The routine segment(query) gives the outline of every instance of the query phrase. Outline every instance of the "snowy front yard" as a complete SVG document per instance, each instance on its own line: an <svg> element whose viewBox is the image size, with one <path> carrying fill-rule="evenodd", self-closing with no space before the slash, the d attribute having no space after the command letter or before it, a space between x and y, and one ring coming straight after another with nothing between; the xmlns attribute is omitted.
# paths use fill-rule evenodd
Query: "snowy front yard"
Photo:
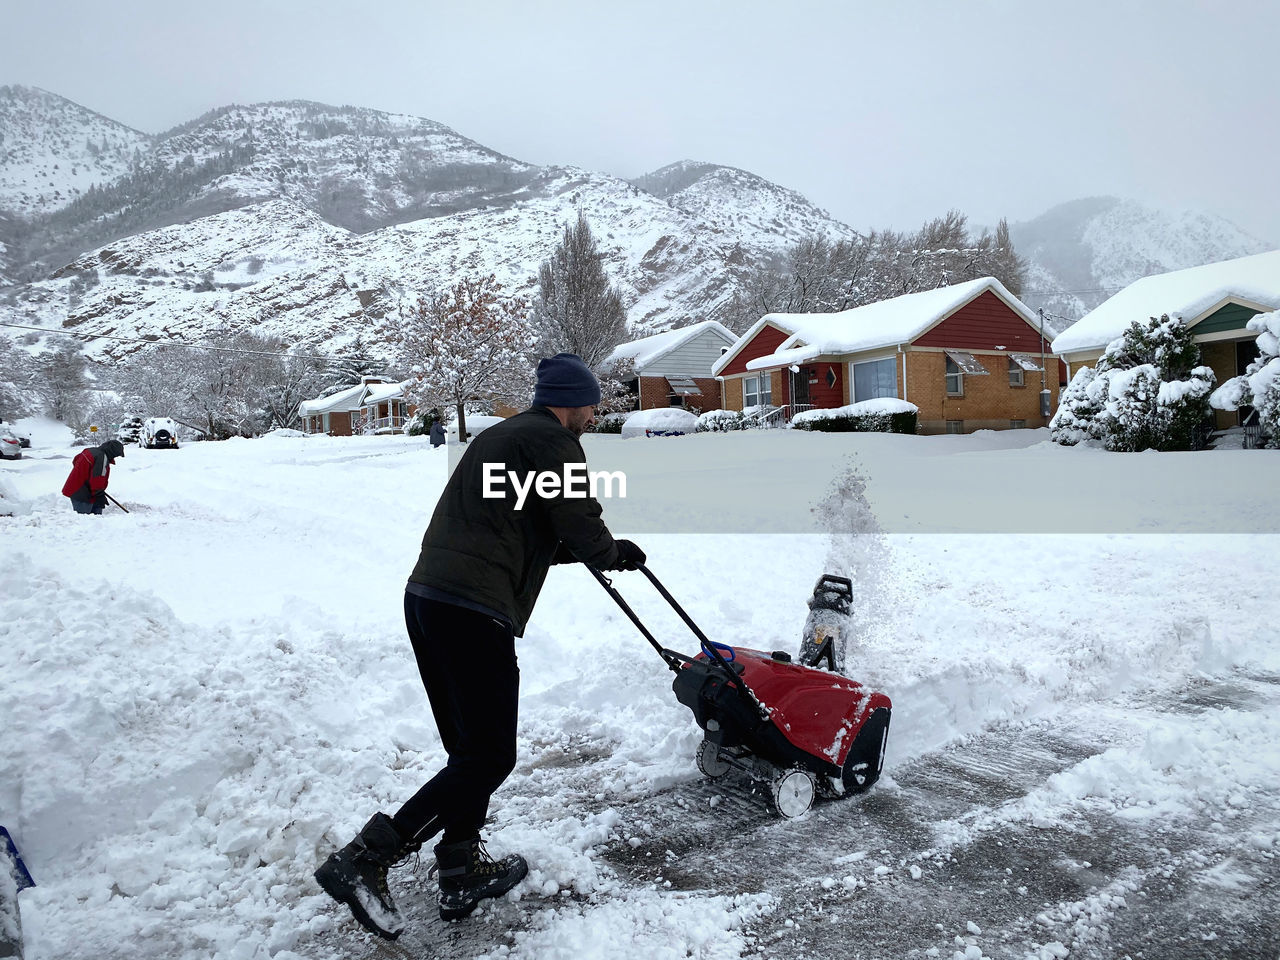
<svg viewBox="0 0 1280 960"><path fill-rule="evenodd" d="M653 652L583 568L553 569L520 652L522 673L520 765L493 800L492 853L523 852L532 870L517 892L458 925L439 924L425 863L392 874L411 926L394 949L374 944L310 877L331 844L344 842L378 807L391 811L441 764L442 754L401 621L401 590L446 474L447 453L410 438L275 438L126 453L109 490L133 512L77 517L58 493L74 451L36 435L28 459L0 466L25 509L0 521L1 821L15 835L38 886L20 895L27 959L419 956L581 958L1275 956L1280 917L1280 536L1280 454L1264 451L1118 455L1047 445L1042 431L955 437L749 433L659 439L586 438L592 469L627 471L628 499L604 502L614 534L637 538L655 570L714 640L795 652L813 583L823 571L854 575L859 636L848 671L895 701L885 776L867 796L820 805L800 821L780 822L744 784L702 782L692 760L700 735ZM636 574L614 580L665 643L691 652L687 631Z"/></svg>

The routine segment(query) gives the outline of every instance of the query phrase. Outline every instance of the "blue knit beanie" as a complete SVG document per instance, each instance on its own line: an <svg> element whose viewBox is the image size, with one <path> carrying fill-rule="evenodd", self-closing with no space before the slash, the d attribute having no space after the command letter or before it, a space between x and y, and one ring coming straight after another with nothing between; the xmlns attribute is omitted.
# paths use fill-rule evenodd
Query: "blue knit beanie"
<svg viewBox="0 0 1280 960"><path fill-rule="evenodd" d="M590 369L578 355L567 353L560 353L552 357L543 359L538 363L536 384L533 397L533 405L573 408L597 405L601 399L601 391L597 379Z"/></svg>

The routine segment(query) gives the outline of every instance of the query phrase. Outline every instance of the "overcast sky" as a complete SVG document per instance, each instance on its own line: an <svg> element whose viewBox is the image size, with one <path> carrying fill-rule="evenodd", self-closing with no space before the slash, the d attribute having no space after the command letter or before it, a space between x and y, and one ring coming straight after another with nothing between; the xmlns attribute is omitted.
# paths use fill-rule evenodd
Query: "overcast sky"
<svg viewBox="0 0 1280 960"><path fill-rule="evenodd" d="M854 228L909 228L952 207L979 224L1030 219L1060 202L1104 193L1220 214L1261 238L1280 245L1280 4L1274 0L1103 2L772 2L610 2L386 2L231 0L191 5L171 0L0 0L0 82L40 86L145 132L156 133L224 104L298 98L408 113L436 120L493 149L536 164L568 163L629 178L686 157L740 167L798 191Z"/></svg>

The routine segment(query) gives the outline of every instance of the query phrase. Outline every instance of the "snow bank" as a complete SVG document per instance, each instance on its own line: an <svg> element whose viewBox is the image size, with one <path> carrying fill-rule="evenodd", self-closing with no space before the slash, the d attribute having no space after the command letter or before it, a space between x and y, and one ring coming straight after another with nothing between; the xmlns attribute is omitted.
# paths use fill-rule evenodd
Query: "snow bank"
<svg viewBox="0 0 1280 960"><path fill-rule="evenodd" d="M469 436L474 437L489 427L502 422L504 418L496 416L474 414L466 416L466 430ZM458 426L457 419L452 419L445 428L447 442L457 442L458 434Z"/></svg>
<svg viewBox="0 0 1280 960"><path fill-rule="evenodd" d="M329 960L361 954L369 946L310 878L321 857L380 809L393 810L445 761L401 621L402 587L448 467L420 437L285 437L192 445L164 454L132 456L113 470L112 488L135 512L78 517L59 494L67 453L0 466L32 510L0 528L0 647L7 655L0 701L6 736L0 759L0 821L13 830L39 886L21 895L29 960L300 957ZM689 436L679 444L634 445L607 437L585 437L593 470L624 454L631 481L660 491L644 505L670 530L686 505L690 465L713 492L745 484L753 466L817 523L812 534L642 535L652 567L714 640L761 649L797 650L812 585L822 572L853 575L859 623L848 671L895 700L885 791L897 766L1003 724L1092 716L1103 698L1153 697L1192 678L1245 667L1261 675L1280 672L1274 633L1280 602L1265 577L1238 577L1241 565L1274 570L1280 543L1271 536L939 536L878 534L875 519L916 510L911 479L945 473L955 496L979 509L1006 509L1019 488L1044 508L1043 476L1074 492L1106 491L1089 509L1154 501L1163 509L1202 509L1210 526L1239 511L1238 497L1203 498L1203 489L1272 490L1270 453L1117 458L1004 433L942 438L756 431ZM634 803L694 781L699 730L671 693L669 672L584 569L554 567L527 635L519 643L522 691L517 770L493 799L492 853L523 852L532 872L513 896L528 925L492 956L734 957L758 948L745 927L770 921L775 890L683 893L625 876L600 851L635 838ZM1231 783L1248 803L1280 767L1261 722L1229 715L1203 730L1169 721L1151 729L1150 744L1124 744L1042 788L1033 807L1006 814L1055 822L1109 792L1134 811L1236 809ZM661 641L689 653L697 641L640 576L621 572L614 581ZM1168 501L1157 482L1178 466L1194 498ZM619 537L634 534L618 500L604 512ZM806 830L800 843L823 845L824 830ZM973 462L990 463L990 474L966 475ZM1214 737L1231 746L1209 756ZM1199 762L1213 783L1194 780Z"/></svg>

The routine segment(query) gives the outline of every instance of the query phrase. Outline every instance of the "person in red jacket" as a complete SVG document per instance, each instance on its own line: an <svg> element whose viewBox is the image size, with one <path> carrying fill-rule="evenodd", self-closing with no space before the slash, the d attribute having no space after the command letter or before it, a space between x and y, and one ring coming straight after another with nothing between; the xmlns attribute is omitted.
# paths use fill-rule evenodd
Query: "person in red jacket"
<svg viewBox="0 0 1280 960"><path fill-rule="evenodd" d="M110 468L118 457L124 457L123 443L113 439L97 447L90 447L83 450L73 458L72 469L62 489L63 495L69 497L76 513L100 515L107 504L105 491L109 482Z"/></svg>

